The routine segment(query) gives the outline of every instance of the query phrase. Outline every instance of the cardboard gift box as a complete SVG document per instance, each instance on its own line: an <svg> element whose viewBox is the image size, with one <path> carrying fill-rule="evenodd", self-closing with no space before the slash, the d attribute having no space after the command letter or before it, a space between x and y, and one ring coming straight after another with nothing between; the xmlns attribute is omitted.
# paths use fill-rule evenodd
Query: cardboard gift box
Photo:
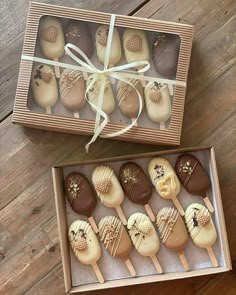
<svg viewBox="0 0 236 295"><path fill-rule="evenodd" d="M127 117L120 113L118 103L116 102L115 110L111 113L109 122L106 125L103 120L105 126L99 136L109 137L109 134L116 134L113 138L118 140L139 142L152 144L169 145L178 145L180 141L184 108L188 70L190 61L193 33L193 27L190 25L126 16L114 15L98 12L82 10L73 8L32 2L30 6L25 34L20 70L13 114L13 122L21 125L37 128L63 132L88 135L99 134L95 129L95 119L96 115L91 109L89 103L86 104L79 117L74 117L72 112L65 108L59 98L56 104L52 109L50 113L46 113L44 109L36 104L33 95L31 80L34 65L37 65L39 61L50 64L51 60L48 60L42 53L40 49L39 30L40 24L44 17L49 16L56 17L61 23L64 30L69 20L77 20L88 24L93 40L98 25L103 24L111 26L112 16L115 20L115 26L118 30L121 38L125 28L131 28L145 31L149 48L150 51L155 34L173 34L177 36L179 41L178 54L178 61L174 77L167 79L159 74L154 67L152 59L152 54L150 52L150 69L144 73L145 79L143 80L137 72L135 76L143 82L148 83L148 77L154 82L168 86L167 94L171 105L171 114L169 119L165 123L163 128L162 123L156 123L149 119L145 106L142 113L137 120L138 126ZM68 56L63 56L57 65L62 73L63 69L62 63L67 64L69 63L78 68L80 66L73 61L68 60ZM94 47L94 53L90 59L99 70L103 70L103 65L99 62ZM124 53L122 48L122 58L117 66L126 64L124 57ZM128 75L128 71L124 70L116 73ZM115 86L113 86L113 94L116 101L116 93Z"/></svg>
<svg viewBox="0 0 236 295"><path fill-rule="evenodd" d="M59 165L52 168L57 218L66 292L72 293L93 290L138 284L170 280L218 273L227 271L231 269L231 262L227 237L217 171L214 149L213 147L203 147L199 148L184 148L166 151L140 154L97 160L92 160ZM146 175L148 175L148 163L154 157L160 156L165 158L174 166L177 156L184 153L193 154L198 158L209 176L211 183L211 187L207 194L214 208L214 212L211 215L217 231L217 239L212 247L218 262L218 267L212 267L211 261L207 253L206 249L196 247L193 243L190 238L184 252L189 264L190 271L184 271L179 258L175 251L168 250L162 243L157 256L163 270L162 274L157 273L149 257L143 257L133 248L129 257L136 271L136 277L131 277L128 272L122 260L111 257L102 245L102 255L98 262L99 267L106 281L102 284L98 283L97 279L93 271L91 266L81 264L71 251L68 239L68 229L71 223L78 219L86 220L86 217L79 215L72 210L70 205L66 199L64 189L64 178L72 172L80 172L86 176L91 183L91 172L99 165L110 165L117 176L122 164L129 161L133 161L142 167ZM178 198L184 210L192 203L199 203L204 204L203 199L199 196L195 196L190 194L182 187L181 191ZM149 204L155 215L161 208L174 205L170 200L162 199L153 189L153 194ZM132 203L126 196L121 206L127 219L132 214L136 212L145 212L144 206ZM116 214L114 208L106 208L99 200L93 214L94 218L97 224L102 217Z"/></svg>

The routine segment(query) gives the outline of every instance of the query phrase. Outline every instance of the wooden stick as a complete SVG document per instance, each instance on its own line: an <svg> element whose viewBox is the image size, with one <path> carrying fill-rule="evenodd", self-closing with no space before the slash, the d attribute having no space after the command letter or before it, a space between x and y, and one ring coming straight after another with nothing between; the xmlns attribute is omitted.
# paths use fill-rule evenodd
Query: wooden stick
<svg viewBox="0 0 236 295"><path fill-rule="evenodd" d="M60 73L60 68L58 66L54 66L55 72L55 74L56 78L60 78L61 74ZM57 62L60 60L57 58L52 59Z"/></svg>
<svg viewBox="0 0 236 295"><path fill-rule="evenodd" d="M144 207L148 215L152 222L155 222L156 220L156 218L149 204L145 204Z"/></svg>
<svg viewBox="0 0 236 295"><path fill-rule="evenodd" d="M172 96L173 96L174 92L173 89L173 85L169 84L168 85L169 95Z"/></svg>
<svg viewBox="0 0 236 295"><path fill-rule="evenodd" d="M185 271L189 271L189 265L187 260L183 251L178 251L178 254L180 259Z"/></svg>
<svg viewBox="0 0 236 295"><path fill-rule="evenodd" d="M98 263L94 263L93 265L92 263L92 266L99 282L100 283L104 283L104 279L102 274L97 264Z"/></svg>
<svg viewBox="0 0 236 295"><path fill-rule="evenodd" d="M144 80L140 80L142 87L145 87L146 85L146 81ZM144 76L144 73L140 72L139 73L140 76Z"/></svg>
<svg viewBox="0 0 236 295"><path fill-rule="evenodd" d="M124 215L124 214L120 206L115 208L120 219L124 225L127 225L127 221L125 216Z"/></svg>
<svg viewBox="0 0 236 295"><path fill-rule="evenodd" d="M166 128L165 127L165 123L163 122L160 123L160 128L161 130L165 130Z"/></svg>
<svg viewBox="0 0 236 295"><path fill-rule="evenodd" d="M218 267L218 262L216 258L213 250L212 247L208 247L207 250L213 266L216 267Z"/></svg>
<svg viewBox="0 0 236 295"><path fill-rule="evenodd" d="M183 216L185 215L184 211L180 203L177 198L176 199L172 199L173 202L180 214Z"/></svg>
<svg viewBox="0 0 236 295"><path fill-rule="evenodd" d="M94 219L93 216L90 216L88 219L91 226L93 230L96 234L99 232L98 228Z"/></svg>
<svg viewBox="0 0 236 295"><path fill-rule="evenodd" d="M45 108L46 110L47 115L48 114L52 114L51 107L47 107Z"/></svg>
<svg viewBox="0 0 236 295"><path fill-rule="evenodd" d="M129 258L125 259L124 261L128 269L131 276L136 276L136 272Z"/></svg>
<svg viewBox="0 0 236 295"><path fill-rule="evenodd" d="M161 266L156 256L152 256L150 257L158 273L163 273L162 267Z"/></svg>
<svg viewBox="0 0 236 295"><path fill-rule="evenodd" d="M138 126L138 122L136 120L136 123L132 126ZM131 118L131 121L134 122L135 120L135 118Z"/></svg>
<svg viewBox="0 0 236 295"><path fill-rule="evenodd" d="M79 112L75 112L74 115L75 118L79 118Z"/></svg>
<svg viewBox="0 0 236 295"><path fill-rule="evenodd" d="M83 77L86 82L88 78L88 73L84 71L83 73Z"/></svg>
<svg viewBox="0 0 236 295"><path fill-rule="evenodd" d="M208 197L208 196L204 197L203 199L207 207L210 212L214 212L214 209Z"/></svg>

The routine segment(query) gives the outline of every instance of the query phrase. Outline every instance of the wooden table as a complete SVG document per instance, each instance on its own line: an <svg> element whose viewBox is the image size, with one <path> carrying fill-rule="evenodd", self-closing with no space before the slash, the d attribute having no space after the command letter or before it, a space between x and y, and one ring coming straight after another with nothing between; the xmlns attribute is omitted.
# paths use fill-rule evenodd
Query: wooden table
<svg viewBox="0 0 236 295"><path fill-rule="evenodd" d="M82 147L88 141L88 137L48 132L20 127L12 124L11 120L28 6L28 0L2 0L0 9L1 13L0 26L0 55L1 59L0 76L0 232L0 294L8 295L31 294L53 295L65 294L52 186L51 166L58 162L106 157L157 150L157 147L100 139L92 148L88 157ZM182 146L215 145L219 175L233 267L231 272L221 274L168 282L157 283L97 292L95 294L147 294L236 294L236 232L235 228L236 210L236 158L235 154L236 138L236 0L129 0L81 0L76 2L78 7L122 14L127 14L163 20L193 24L195 28L195 32L186 103L182 140ZM51 3L70 3L74 1L58 1L51 1Z"/></svg>

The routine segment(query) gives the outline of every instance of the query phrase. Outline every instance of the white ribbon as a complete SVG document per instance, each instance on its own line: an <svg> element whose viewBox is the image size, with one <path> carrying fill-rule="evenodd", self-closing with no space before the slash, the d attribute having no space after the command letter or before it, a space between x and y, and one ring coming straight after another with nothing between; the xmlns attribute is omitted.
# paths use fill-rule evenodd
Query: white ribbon
<svg viewBox="0 0 236 295"><path fill-rule="evenodd" d="M115 21L115 15L111 15L111 19L110 24L105 55L104 68L103 70L96 68L84 52L74 45L69 43L65 45L65 53L81 66L73 65L41 58L24 55L23 54L21 59L43 63L50 65L91 73L90 77L91 81L86 88L85 97L92 108L96 110L96 115L94 133L93 137L85 147L87 153L90 146L96 140L98 136L105 138L111 138L123 134L132 128L136 123L142 111L143 103L142 98L139 92L133 84L127 79L133 79L153 81L186 87L186 83L179 81L143 76L136 74L146 72L150 67L149 61L140 61L126 64L110 68L108 68ZM131 124L119 131L109 134L99 135L107 124L108 120L108 116L102 109L104 94L106 80L108 77L112 77L118 80L120 80L130 85L137 93L139 101L139 111L137 116ZM96 105L87 99L87 94L97 80L101 81L98 100L98 105ZM77 57L71 50L71 49L77 52L84 60ZM140 68L136 71L126 71L133 68ZM100 125L101 116L104 119Z"/></svg>

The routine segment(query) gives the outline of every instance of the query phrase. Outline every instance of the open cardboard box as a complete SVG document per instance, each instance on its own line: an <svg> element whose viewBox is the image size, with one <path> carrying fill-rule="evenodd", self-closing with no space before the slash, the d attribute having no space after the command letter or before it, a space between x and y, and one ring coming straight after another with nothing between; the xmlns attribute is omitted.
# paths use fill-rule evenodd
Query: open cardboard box
<svg viewBox="0 0 236 295"><path fill-rule="evenodd" d="M161 281L184 278L223 272L227 271L231 269L231 262L228 243L218 178L214 149L213 147L206 147L198 148L184 148L165 151L140 154L119 157L63 164L52 168L55 197L57 218L64 274L65 286L66 292L72 293L93 290ZM190 240L186 248L186 256L189 261L190 268L190 272L184 272L177 255L168 249L162 244L160 251L157 255L164 270L163 274L156 273L148 258L140 256L134 248L130 256L137 273L137 277L130 277L122 262L109 256L107 252L102 246L102 256L98 262L100 268L103 273L105 280L104 284L98 283L94 275L90 266L85 266L78 262L75 257L71 252L68 240L68 227L75 219L86 219L72 211L69 204L66 200L64 193L64 177L72 171L79 171L85 174L91 182L91 172L98 164L108 164L117 172L122 163L130 160L136 162L141 165L147 175L147 164L152 157L159 156L165 156L173 165L176 159L177 155L185 152L192 153L197 156L210 176L212 186L208 194L215 210L212 218L217 230L218 238L213 247L216 257L219 263L219 267L215 268L211 266L210 260L205 249L196 248ZM183 188L178 198L184 209L190 204L194 202L204 203L199 196L195 196L189 195ZM122 206L126 217L135 212L145 212L142 206L131 203L126 196ZM152 196L150 204L155 214L161 208L169 205L173 206L171 201L161 199L157 194ZM99 203L93 214L97 223L103 215L116 215L115 210L106 208Z"/></svg>

